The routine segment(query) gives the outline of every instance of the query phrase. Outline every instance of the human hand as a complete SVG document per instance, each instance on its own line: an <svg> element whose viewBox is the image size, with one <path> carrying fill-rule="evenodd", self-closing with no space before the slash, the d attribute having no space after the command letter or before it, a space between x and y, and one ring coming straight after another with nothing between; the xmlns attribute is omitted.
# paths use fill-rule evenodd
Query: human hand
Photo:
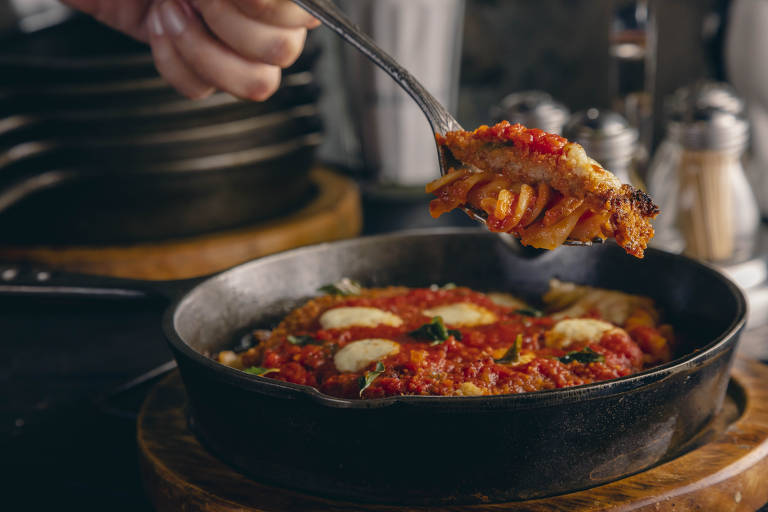
<svg viewBox="0 0 768 512"><path fill-rule="evenodd" d="M204 98L218 88L241 98L262 101L272 95L279 86L281 73L280 69L291 65L301 53L308 29L319 25L319 21L289 0L61 0L67 4L93 16L98 20L135 38L150 44L156 67L161 75L181 93L191 98Z"/></svg>

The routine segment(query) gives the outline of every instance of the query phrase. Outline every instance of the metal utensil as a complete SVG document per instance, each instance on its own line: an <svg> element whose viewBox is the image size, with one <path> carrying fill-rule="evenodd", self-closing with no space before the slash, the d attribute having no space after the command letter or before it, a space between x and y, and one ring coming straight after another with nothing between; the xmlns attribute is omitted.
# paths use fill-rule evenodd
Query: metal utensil
<svg viewBox="0 0 768 512"><path fill-rule="evenodd" d="M398 84L403 88L422 110L435 134L444 134L450 131L463 130L462 126L426 89L413 75L382 49L368 36L364 33L339 10L332 0L294 0L294 2L316 17L348 43L355 47L389 75ZM436 142L441 176L447 174L449 168L459 163ZM463 206L464 211L471 217L485 225L487 218L487 213L469 206ZM513 236L503 233L499 236L506 244L519 251L523 246ZM593 242L566 241L564 245L589 246Z"/></svg>

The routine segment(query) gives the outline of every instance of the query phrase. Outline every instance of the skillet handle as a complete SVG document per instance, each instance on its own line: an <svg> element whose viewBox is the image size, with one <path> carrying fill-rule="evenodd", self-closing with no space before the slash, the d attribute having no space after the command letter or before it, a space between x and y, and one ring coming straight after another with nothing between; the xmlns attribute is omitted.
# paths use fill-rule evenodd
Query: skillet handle
<svg viewBox="0 0 768 512"><path fill-rule="evenodd" d="M72 273L26 265L0 264L0 296L25 296L118 299L130 299L159 298L171 301L176 299L204 278L169 281L151 281L127 279Z"/></svg>

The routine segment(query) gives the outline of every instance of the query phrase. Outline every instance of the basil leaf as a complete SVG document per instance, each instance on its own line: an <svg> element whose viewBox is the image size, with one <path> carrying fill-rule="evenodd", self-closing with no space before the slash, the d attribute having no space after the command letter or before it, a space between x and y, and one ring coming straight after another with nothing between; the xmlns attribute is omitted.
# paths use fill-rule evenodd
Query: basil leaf
<svg viewBox="0 0 768 512"><path fill-rule="evenodd" d="M543 316L543 315L542 311L530 307L528 308L524 308L516 310L515 313L531 317L535 317L538 318Z"/></svg>
<svg viewBox="0 0 768 512"><path fill-rule="evenodd" d="M360 387L359 396L362 397L363 392L373 383L375 379L379 377L385 371L385 367L381 361L378 361L374 370L372 371L367 371L362 375L360 377L358 382Z"/></svg>
<svg viewBox="0 0 768 512"><path fill-rule="evenodd" d="M411 337L424 340L431 341L430 346L438 345L446 341L450 336L454 336L457 340L461 341L462 337L460 330L447 329L441 317L437 315L437 317L432 318L431 322L423 325L417 329L408 333Z"/></svg>
<svg viewBox="0 0 768 512"><path fill-rule="evenodd" d="M269 373L278 372L281 370L278 368L265 368L261 367L253 366L242 371L249 374L259 376L263 376Z"/></svg>
<svg viewBox="0 0 768 512"><path fill-rule="evenodd" d="M514 344L507 351L502 358L493 360L497 363L502 364L508 364L515 363L519 361L520 352L522 348L523 335L520 332L517 336Z"/></svg>
<svg viewBox="0 0 768 512"><path fill-rule="evenodd" d="M335 283L325 285L318 288L318 291L330 295L341 295L345 296L352 295L358 295L362 292L362 288L361 284L348 278L342 278L341 280Z"/></svg>
<svg viewBox="0 0 768 512"><path fill-rule="evenodd" d="M321 345L323 341L318 340L311 336L307 335L288 335L286 339L289 342L294 345L300 346L304 346L308 344L315 345Z"/></svg>
<svg viewBox="0 0 768 512"><path fill-rule="evenodd" d="M605 362L605 356L596 352L589 347L585 347L582 351L573 351L569 352L564 356L558 358L562 363L567 364L575 361L585 364L595 362Z"/></svg>

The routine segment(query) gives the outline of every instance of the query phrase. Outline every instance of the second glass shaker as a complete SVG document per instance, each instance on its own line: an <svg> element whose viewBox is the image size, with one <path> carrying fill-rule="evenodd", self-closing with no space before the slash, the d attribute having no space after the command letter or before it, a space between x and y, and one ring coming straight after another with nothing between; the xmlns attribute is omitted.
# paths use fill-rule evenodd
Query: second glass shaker
<svg viewBox="0 0 768 512"><path fill-rule="evenodd" d="M759 223L758 207L742 166L742 156L747 146L749 135L748 123L740 114L715 107L694 105L688 111L674 113L668 125L667 139L664 143L665 150L654 159L649 180L650 192L662 211L654 225L657 233L654 245L675 252L683 252L690 256L717 263L733 263L748 259L752 253Z"/></svg>

